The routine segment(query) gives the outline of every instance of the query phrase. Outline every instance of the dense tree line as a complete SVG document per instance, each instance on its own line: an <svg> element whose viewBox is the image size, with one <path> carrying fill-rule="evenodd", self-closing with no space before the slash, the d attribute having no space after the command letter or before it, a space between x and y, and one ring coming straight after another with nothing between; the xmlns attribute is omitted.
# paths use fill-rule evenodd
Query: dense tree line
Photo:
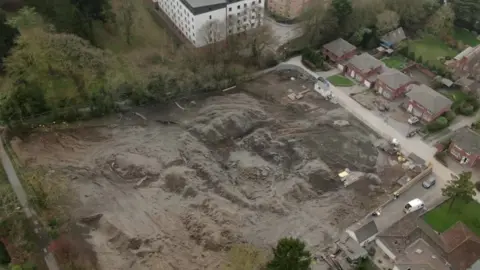
<svg viewBox="0 0 480 270"><path fill-rule="evenodd" d="M16 37L18 34L18 30L15 28L7 24L6 14L1 9L0 11L0 72L4 71L3 70L3 60L9 53L11 49L14 45L14 41Z"/></svg>
<svg viewBox="0 0 480 270"><path fill-rule="evenodd" d="M97 21L105 23L110 18L112 18L110 2L107 0L25 0L25 4L34 8L40 14L60 32L71 33L88 40L94 44L95 44L95 40L93 24Z"/></svg>
<svg viewBox="0 0 480 270"><path fill-rule="evenodd" d="M455 12L455 21L458 26L472 30L480 33L480 0L453 0L452 3L453 9Z"/></svg>

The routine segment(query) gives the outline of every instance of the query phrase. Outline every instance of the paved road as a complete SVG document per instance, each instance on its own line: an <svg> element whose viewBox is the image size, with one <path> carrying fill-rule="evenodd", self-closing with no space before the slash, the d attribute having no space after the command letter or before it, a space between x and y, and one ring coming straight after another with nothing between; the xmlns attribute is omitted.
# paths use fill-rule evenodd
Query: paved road
<svg viewBox="0 0 480 270"><path fill-rule="evenodd" d="M400 144L405 155L413 153L425 160L427 163L431 163L433 167L433 173L437 178L437 185L433 189L426 191L417 185L405 193L400 196L400 198L387 205L382 211L382 215L377 219L384 228L397 221L402 215L401 210L407 202L413 198L420 198L426 202L427 207L434 204L442 199L441 189L454 173L436 160L434 156L436 149L423 141L419 137L409 138L407 139L404 134L400 134L397 130L390 126L380 117L376 115L362 106L354 100L346 93L337 88L332 85L330 89L339 103L346 109L375 131L385 138L396 138ZM303 68L313 76L318 77L318 74L306 68L302 65L300 57L295 57L286 61L286 63L292 64Z"/></svg>
<svg viewBox="0 0 480 270"><path fill-rule="evenodd" d="M0 140L0 153L1 161L9 182L13 189L24 211L26 216L31 220L32 224L32 228L34 228L35 232L37 248L41 249L45 254L44 259L47 266L49 270L59 270L59 268L55 258L52 254L48 252L48 246L50 242L50 239L47 232L43 230L41 226L37 216L34 210L29 206L28 199L27 195L17 175L13 165L10 158L6 152L3 145L2 140Z"/></svg>

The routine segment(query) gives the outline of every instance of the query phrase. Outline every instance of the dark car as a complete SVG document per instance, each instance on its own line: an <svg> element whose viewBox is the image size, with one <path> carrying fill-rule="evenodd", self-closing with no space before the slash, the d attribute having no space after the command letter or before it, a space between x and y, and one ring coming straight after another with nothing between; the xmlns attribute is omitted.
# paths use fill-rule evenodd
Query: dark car
<svg viewBox="0 0 480 270"><path fill-rule="evenodd" d="M430 177L422 182L422 186L426 189L428 189L436 184L436 178L434 176L430 176Z"/></svg>

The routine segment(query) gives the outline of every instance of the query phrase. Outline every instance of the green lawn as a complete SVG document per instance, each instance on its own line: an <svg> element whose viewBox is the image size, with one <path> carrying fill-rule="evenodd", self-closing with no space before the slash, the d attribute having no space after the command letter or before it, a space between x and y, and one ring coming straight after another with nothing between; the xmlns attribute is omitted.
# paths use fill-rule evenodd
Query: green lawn
<svg viewBox="0 0 480 270"><path fill-rule="evenodd" d="M480 40L477 39L477 36L476 36L467 30L462 28L460 28L456 27L454 32L453 37L455 40L462 41L464 44L472 46L476 46L476 45L480 44Z"/></svg>
<svg viewBox="0 0 480 270"><path fill-rule="evenodd" d="M455 102L458 102L466 100L468 96L466 93L460 90L444 90L446 91L441 91L441 93L450 99Z"/></svg>
<svg viewBox="0 0 480 270"><path fill-rule="evenodd" d="M451 48L446 44L439 39L435 37L431 36L427 36L423 38L409 42L409 51L415 53L415 57L417 58L422 55L423 62L427 61L432 64L438 67L443 67L442 61L438 58L443 58L447 56L453 57L460 53L456 50Z"/></svg>
<svg viewBox="0 0 480 270"><path fill-rule="evenodd" d="M383 58L382 61L383 62L390 68L401 70L407 66L408 61L405 57L398 55L394 55L394 56Z"/></svg>
<svg viewBox="0 0 480 270"><path fill-rule="evenodd" d="M335 86L344 87L352 86L356 84L351 80L341 75L334 75L327 78L327 80Z"/></svg>
<svg viewBox="0 0 480 270"><path fill-rule="evenodd" d="M442 204L429 212L424 217L426 222L435 230L439 232L443 232L460 220L476 234L480 236L480 205L477 201L473 201L467 204L462 201L457 199L449 212L450 200L447 201Z"/></svg>

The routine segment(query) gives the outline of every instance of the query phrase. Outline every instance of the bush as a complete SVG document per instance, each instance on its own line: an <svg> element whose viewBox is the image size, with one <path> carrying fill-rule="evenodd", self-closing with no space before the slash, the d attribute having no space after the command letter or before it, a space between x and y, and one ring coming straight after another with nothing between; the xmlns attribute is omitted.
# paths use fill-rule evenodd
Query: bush
<svg viewBox="0 0 480 270"><path fill-rule="evenodd" d="M423 62L423 58L421 55L416 58L417 63L418 63L422 64ZM424 64L427 65L427 63Z"/></svg>
<svg viewBox="0 0 480 270"><path fill-rule="evenodd" d="M414 60L415 60L415 53L412 51L407 53L409 54L407 55L409 59Z"/></svg>
<svg viewBox="0 0 480 270"><path fill-rule="evenodd" d="M475 184L475 186L476 190L480 192L480 181L477 181Z"/></svg>
<svg viewBox="0 0 480 270"><path fill-rule="evenodd" d="M447 111L443 116L447 119L448 123L450 123L455 119L456 115L454 111Z"/></svg>
<svg viewBox="0 0 480 270"><path fill-rule="evenodd" d="M324 60L322 54L319 52L315 51L310 48L305 48L302 54L302 60L305 60L313 64L313 68L322 68L324 64Z"/></svg>
<svg viewBox="0 0 480 270"><path fill-rule="evenodd" d="M441 116L431 123L427 124L427 129L429 132L433 132L441 130L447 127L449 122L448 122L447 118Z"/></svg>
<svg viewBox="0 0 480 270"><path fill-rule="evenodd" d="M462 115L469 116L473 114L474 112L474 106L467 102L464 102L460 105L459 110Z"/></svg>

